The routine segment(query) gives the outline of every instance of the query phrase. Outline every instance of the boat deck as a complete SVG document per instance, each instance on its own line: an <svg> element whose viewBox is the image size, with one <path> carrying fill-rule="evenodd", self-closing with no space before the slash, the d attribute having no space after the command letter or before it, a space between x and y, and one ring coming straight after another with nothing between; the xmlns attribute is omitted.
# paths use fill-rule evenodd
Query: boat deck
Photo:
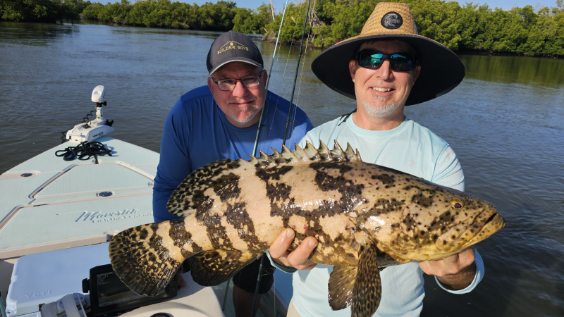
<svg viewBox="0 0 564 317"><path fill-rule="evenodd" d="M152 222L152 187L158 161L158 153L117 139L106 137L98 140L113 150L112 156L99 156L95 159L65 161L54 153L73 145L67 142L46 151L20 164L0 175L0 284L1 300L20 312L13 316L37 316L33 311L42 304L59 299L64 294L81 292L81 281L88 276L88 269L94 266L109 263L106 244L110 236L124 229L140 224ZM190 313L201 311L201 316L229 316L234 316L232 304L230 285L226 283L210 288L188 283L188 287L182 288L174 299L166 302L141 307L123 316L150 316L157 311L190 310ZM286 306L280 300L280 294L270 293L262 297L256 316L285 316ZM275 282L291 290L289 276L276 272ZM60 283L58 272L65 272L68 283ZM13 272L17 277L8 295L8 290ZM191 277L187 273L185 280L190 281ZM25 304L20 300L25 297Z"/></svg>
<svg viewBox="0 0 564 317"><path fill-rule="evenodd" d="M65 161L60 157L55 156L55 151L64 149L71 144L65 143L46 151L0 175L0 249L0 259L7 259L33 253L81 245L105 242L108 236L129 227L139 224L152 222L151 196L153 180L158 162L158 153L115 139L108 138L99 140L115 151L111 156L99 156L97 165L94 159Z"/></svg>

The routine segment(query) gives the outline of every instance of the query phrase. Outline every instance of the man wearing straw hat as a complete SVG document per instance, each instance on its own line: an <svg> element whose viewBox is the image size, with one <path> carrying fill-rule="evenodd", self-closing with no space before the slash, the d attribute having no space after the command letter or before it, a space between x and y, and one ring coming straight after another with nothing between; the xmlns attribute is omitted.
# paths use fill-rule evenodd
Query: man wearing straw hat
<svg viewBox="0 0 564 317"><path fill-rule="evenodd" d="M353 112L321 125L308 132L302 142L309 141L317 145L322 141L331 146L336 139L342 145L350 144L359 151L364 161L388 167L421 177L434 183L460 190L464 190L464 176L459 162L449 144L428 129L404 116L404 107L427 101L446 93L459 84L464 76L464 67L458 57L452 51L435 41L417 34L414 21L407 5L400 3L378 3L362 29L361 34L333 45L320 54L312 63L312 69L321 81L334 90L356 100L356 108ZM482 259L474 249L468 249L456 255L440 260L391 266L381 270L382 290L381 299L375 316L420 316L424 299L423 272L434 276L439 286L448 292L459 294L471 292L482 279L484 270ZM295 233L288 228L269 249L270 256L276 266L287 271L298 270L293 276L293 296L287 316L351 316L350 308L334 310L328 304L328 281L332 266L315 265L308 261L308 257L318 242L310 236L292 252L287 251Z"/></svg>

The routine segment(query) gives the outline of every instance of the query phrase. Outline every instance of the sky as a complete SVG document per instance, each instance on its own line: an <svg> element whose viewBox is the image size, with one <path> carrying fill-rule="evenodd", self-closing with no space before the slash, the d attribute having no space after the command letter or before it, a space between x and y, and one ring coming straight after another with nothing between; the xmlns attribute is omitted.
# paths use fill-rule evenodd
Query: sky
<svg viewBox="0 0 564 317"><path fill-rule="evenodd" d="M491 8L511 9L513 7L523 7L531 4L536 11L542 7L556 7L556 0L478 0L457 0L462 5L471 2L475 4L486 4ZM296 0L230 0L236 2L238 7L254 9L264 3L268 3L272 2L277 12L280 12L283 8L286 2L291 3L297 3L304 0ZM206 2L217 2L214 0L171 0L174 1L178 1L190 3L195 3L200 5ZM103 3L114 2L119 2L119 0L92 0L90 1ZM130 2L134 2L136 0L130 0Z"/></svg>

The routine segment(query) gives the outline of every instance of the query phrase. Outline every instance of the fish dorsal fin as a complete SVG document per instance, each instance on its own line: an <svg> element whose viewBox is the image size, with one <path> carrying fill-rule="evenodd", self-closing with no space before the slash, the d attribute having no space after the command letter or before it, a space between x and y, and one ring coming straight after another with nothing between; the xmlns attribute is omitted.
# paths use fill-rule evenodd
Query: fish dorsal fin
<svg viewBox="0 0 564 317"><path fill-rule="evenodd" d="M345 151L345 154L348 160L352 161L357 160L361 161L360 152L359 154L358 150L355 151L350 144L347 144L347 147Z"/></svg>
<svg viewBox="0 0 564 317"><path fill-rule="evenodd" d="M320 142L320 145L317 150L321 159L324 160L331 160L332 156L332 153L325 144L324 142Z"/></svg>
<svg viewBox="0 0 564 317"><path fill-rule="evenodd" d="M208 202L202 194L202 190L208 187L217 177L231 172L231 170L239 166L242 160L225 160L214 162L196 169L181 182L173 193L167 203L167 209L171 214L182 217L187 216L203 206ZM312 162L350 162L361 161L358 151L354 151L348 143L345 152L335 140L334 147L330 150L322 141L317 149L309 140L303 148L296 144L294 152L283 145L281 152L273 149L273 154L269 155L260 150L259 157L253 157L248 161L259 168L271 168L283 164L305 163Z"/></svg>
<svg viewBox="0 0 564 317"><path fill-rule="evenodd" d="M304 149L297 145L296 144L295 149L292 153L296 156L298 160L308 160L307 154Z"/></svg>
<svg viewBox="0 0 564 317"><path fill-rule="evenodd" d="M317 149L309 140L303 148L296 144L294 152L290 150L284 145L281 152L273 149L273 155L268 155L263 152L260 152L260 157L256 159L251 159L251 163L258 163L263 166L273 166L277 164L304 161L347 161L351 162L356 161L362 161L359 152L354 150L349 143L345 151L343 150L339 143L335 140L333 149L329 149L325 143L322 141Z"/></svg>
<svg viewBox="0 0 564 317"><path fill-rule="evenodd" d="M307 141L306 145L304 148L304 150L308 159L311 160L319 160L319 154L317 150L313 144L311 142Z"/></svg>
<svg viewBox="0 0 564 317"><path fill-rule="evenodd" d="M269 158L269 156L265 153L262 151L260 151L260 156L259 160L261 161L268 160Z"/></svg>
<svg viewBox="0 0 564 317"><path fill-rule="evenodd" d="M287 160L291 160L298 159L297 155L292 152L289 148L284 145L281 147L283 148L282 153L282 157Z"/></svg>

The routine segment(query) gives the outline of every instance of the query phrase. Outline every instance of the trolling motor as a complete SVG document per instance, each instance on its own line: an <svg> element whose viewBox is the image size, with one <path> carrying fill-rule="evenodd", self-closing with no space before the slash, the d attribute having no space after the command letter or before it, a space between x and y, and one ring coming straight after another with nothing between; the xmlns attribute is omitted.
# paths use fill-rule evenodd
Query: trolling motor
<svg viewBox="0 0 564 317"><path fill-rule="evenodd" d="M81 123L76 125L71 129L66 132L65 139L73 143L89 142L113 132L114 128L112 126L113 120L104 119L102 112L102 107L107 106L107 103L104 99L104 85L98 85L92 90L91 101L95 103L96 107L96 116L93 120Z"/></svg>

